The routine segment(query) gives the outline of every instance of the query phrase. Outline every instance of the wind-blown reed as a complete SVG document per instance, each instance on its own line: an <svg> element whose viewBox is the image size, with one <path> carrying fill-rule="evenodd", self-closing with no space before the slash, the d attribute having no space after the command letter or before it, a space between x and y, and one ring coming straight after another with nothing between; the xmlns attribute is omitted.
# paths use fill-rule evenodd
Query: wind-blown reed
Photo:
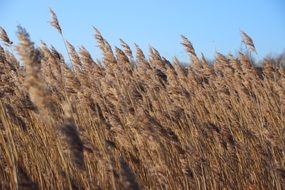
<svg viewBox="0 0 285 190"><path fill-rule="evenodd" d="M19 41L16 48L19 57L8 51L13 47L5 30L1 28L1 39L6 46L0 48L0 189L280 189L285 188L285 69L277 59L265 59L258 68L246 52L241 52L236 56L217 53L215 60L209 62L204 56L198 57L192 44L186 37L182 35L182 43L190 57L191 63L184 65L176 58L171 62L166 59L152 46L149 51L149 59L137 44L134 52L125 41L120 40L122 47L113 49L97 28L94 36L102 51L103 59L94 61L89 51L82 46L78 49L64 39L72 65L66 63L62 54L53 47L49 47L43 42L38 46L32 42L27 32L23 27L19 27L17 33ZM55 13L51 10L52 19L51 24L62 35L62 31ZM255 51L253 40L242 32L244 43Z"/></svg>

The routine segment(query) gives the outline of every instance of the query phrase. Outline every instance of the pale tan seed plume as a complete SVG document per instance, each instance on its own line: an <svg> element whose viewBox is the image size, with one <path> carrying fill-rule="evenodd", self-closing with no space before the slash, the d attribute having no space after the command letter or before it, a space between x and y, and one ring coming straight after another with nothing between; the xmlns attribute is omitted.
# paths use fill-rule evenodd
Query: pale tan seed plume
<svg viewBox="0 0 285 190"><path fill-rule="evenodd" d="M23 27L19 26L18 25L18 29L17 33L20 44L16 48L20 55L22 59L25 64L27 71L28 74L34 74L40 71L40 63L39 65L40 59L40 52L35 49L34 44L30 39L30 37L29 35Z"/></svg>
<svg viewBox="0 0 285 190"><path fill-rule="evenodd" d="M91 56L91 55L87 49L83 46L82 45L79 49L80 58L82 63L82 65L86 72L91 72L94 65L95 64Z"/></svg>
<svg viewBox="0 0 285 190"><path fill-rule="evenodd" d="M140 62L145 60L145 56L142 50L143 49L139 49L141 48L136 44L135 43L136 51L136 58L137 62Z"/></svg>
<svg viewBox="0 0 285 190"><path fill-rule="evenodd" d="M192 44L188 39L188 38L182 35L181 34L182 42L183 43L181 43L184 47L189 55L192 61L192 65L191 66L195 72L201 72L201 67L202 67L199 60L197 56L194 48Z"/></svg>
<svg viewBox="0 0 285 190"><path fill-rule="evenodd" d="M44 76L44 81L45 81L51 85L54 86L54 90L56 89L60 91L59 93L63 92L62 89L64 89L64 79L62 75L61 66L60 62L58 59L58 55L52 53L52 50L48 48L46 44L43 41L41 44L40 50L42 55L41 66L42 75Z"/></svg>
<svg viewBox="0 0 285 190"><path fill-rule="evenodd" d="M10 40L7 33L6 33L5 29L0 26L0 37L3 42L7 44L11 44L14 42L10 41Z"/></svg>
<svg viewBox="0 0 285 190"><path fill-rule="evenodd" d="M7 61L8 66L9 64L10 69L16 72L18 72L19 67L19 63L17 59L13 53L9 51L5 51L5 57ZM0 48L0 55L1 53L1 46Z"/></svg>
<svg viewBox="0 0 285 190"><path fill-rule="evenodd" d="M194 56L192 57L196 57L196 55L195 50L192 44L188 39L188 38L183 35L181 35L182 41L182 43L181 43L185 48L187 52L192 56L190 57Z"/></svg>
<svg viewBox="0 0 285 190"><path fill-rule="evenodd" d="M162 58L158 50L153 47L150 47L149 49L150 55L150 59L153 60L162 60Z"/></svg>
<svg viewBox="0 0 285 190"><path fill-rule="evenodd" d="M249 47L250 50L254 52L256 52L255 46L251 37L243 31L241 31L241 34L243 41L247 47Z"/></svg>
<svg viewBox="0 0 285 190"><path fill-rule="evenodd" d="M50 23L62 36L62 30L57 17L54 11L50 8L51 19Z"/></svg>
<svg viewBox="0 0 285 190"><path fill-rule="evenodd" d="M129 63L129 60L124 51L117 47L115 47L116 56L118 61L118 62L126 64Z"/></svg>
<svg viewBox="0 0 285 190"><path fill-rule="evenodd" d="M152 67L156 69L158 69L162 71L165 71L166 70L166 66L165 63L162 58L158 50L152 47L151 46L149 50L150 52L150 62Z"/></svg>
<svg viewBox="0 0 285 190"><path fill-rule="evenodd" d="M105 41L100 31L95 27L92 28L95 30L95 38L98 44L100 49L103 51L105 51Z"/></svg>
<svg viewBox="0 0 285 190"><path fill-rule="evenodd" d="M202 52L201 58L202 56L201 60L201 64L203 69L203 74L208 77L210 77L210 76L215 74L215 73L212 67L210 66L209 65L203 53Z"/></svg>
<svg viewBox="0 0 285 190"><path fill-rule="evenodd" d="M95 38L99 46L99 47L103 53L104 56L103 63L110 68L116 65L116 60L114 55L110 44L105 40L100 32L97 28L93 27L95 31Z"/></svg>
<svg viewBox="0 0 285 190"><path fill-rule="evenodd" d="M68 57L71 64L72 60L71 56L69 52L67 41L66 41L64 36L60 25L57 17L54 11L50 8L51 19L50 24L58 31L61 36L66 50L68 54Z"/></svg>
<svg viewBox="0 0 285 190"><path fill-rule="evenodd" d="M140 73L144 73L146 69L147 70L150 70L151 68L151 67L147 60L146 59L146 58L141 48L136 44L135 43L136 51L136 59L138 71Z"/></svg>
<svg viewBox="0 0 285 190"><path fill-rule="evenodd" d="M215 62L217 63L214 64L214 68L218 71L216 72L222 72L222 73L224 72L224 68L228 66L228 59L222 54L218 52L216 52Z"/></svg>
<svg viewBox="0 0 285 190"><path fill-rule="evenodd" d="M44 114L46 114L50 105L51 105L49 101L47 91L45 88L44 84L40 75L41 67L40 61L41 59L40 51L34 47L34 44L30 39L29 35L23 27L19 26L18 27L17 35L20 43L16 48L20 55L22 60L25 65L26 72L26 76L25 83L29 91L29 94L32 101L39 109L43 111Z"/></svg>
<svg viewBox="0 0 285 190"><path fill-rule="evenodd" d="M76 52L75 48L70 42L66 41L67 46L69 51L68 52L71 57L71 59L73 66L75 70L75 71L79 71L82 67L82 64L79 57L77 52Z"/></svg>
<svg viewBox="0 0 285 190"><path fill-rule="evenodd" d="M174 57L173 60L174 67L175 71L176 72L179 79L184 80L186 76L187 75L186 70L181 64L177 57Z"/></svg>
<svg viewBox="0 0 285 190"><path fill-rule="evenodd" d="M124 41L121 39L120 40L121 46L123 47L124 51L129 58L133 58L132 51L128 44Z"/></svg>

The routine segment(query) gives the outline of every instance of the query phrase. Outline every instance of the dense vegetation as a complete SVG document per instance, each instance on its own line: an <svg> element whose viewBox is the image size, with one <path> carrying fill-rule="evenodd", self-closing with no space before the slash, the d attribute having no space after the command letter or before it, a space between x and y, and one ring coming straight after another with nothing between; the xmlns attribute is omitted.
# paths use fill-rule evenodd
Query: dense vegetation
<svg viewBox="0 0 285 190"><path fill-rule="evenodd" d="M284 189L285 185L285 70L279 60L268 59L262 60L262 67L256 68L248 53L256 51L250 37L242 33L245 44L248 48L247 52L240 52L238 56L217 54L213 64L208 63L205 58L197 56L193 47L186 37L182 37L182 42L192 61L189 66L183 66L176 57L172 63L162 57L156 49L151 48L147 59L141 49L136 45L136 56L126 43L121 40L122 49L118 48L114 51L96 28L95 37L102 51L103 59L95 61L83 46L77 51L69 42L65 41L72 66L67 65L62 55L54 48L43 43L36 47L25 30L19 26L17 34L20 43L13 45L5 31L1 28L1 38L3 42L0 53L0 189L225 189ZM52 11L52 24L63 37L62 31L55 15Z"/></svg>

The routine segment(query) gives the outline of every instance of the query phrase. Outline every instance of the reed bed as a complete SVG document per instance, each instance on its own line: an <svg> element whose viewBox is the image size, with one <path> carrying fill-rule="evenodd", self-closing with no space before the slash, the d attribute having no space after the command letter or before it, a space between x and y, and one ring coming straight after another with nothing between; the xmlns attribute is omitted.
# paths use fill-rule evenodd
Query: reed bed
<svg viewBox="0 0 285 190"><path fill-rule="evenodd" d="M18 43L13 45L4 29L0 28L2 44L0 50L0 189L226 189L285 189L285 69L279 61L267 58L263 60L261 66L257 67L249 54L256 51L253 41L246 33L242 32L243 42L249 49L235 56L218 54L213 62L207 61L204 56L197 56L192 44L186 37L182 35L182 44L189 55L191 64L184 65L175 57L172 62L167 60L154 48L150 48L148 58L138 46L133 51L128 44L120 39L121 47L112 48L100 32L94 28L94 37L102 51L103 59L94 61L86 48L82 47L76 49L71 43L66 41L55 13L51 10L52 19L51 24L63 38L70 59L67 62L58 50L43 43L36 45L31 40L27 31L22 27L17 28ZM66 63L70 61L72 65Z"/></svg>

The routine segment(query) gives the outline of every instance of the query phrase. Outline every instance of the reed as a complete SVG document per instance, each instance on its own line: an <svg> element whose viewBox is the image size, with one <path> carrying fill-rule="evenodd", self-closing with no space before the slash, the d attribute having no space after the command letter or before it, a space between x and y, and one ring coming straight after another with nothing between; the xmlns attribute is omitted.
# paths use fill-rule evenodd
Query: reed
<svg viewBox="0 0 285 190"><path fill-rule="evenodd" d="M4 29L0 27L0 36L4 46L0 50L0 189L165 189L284 189L285 183L285 138L285 70L281 60L266 58L258 68L247 50L235 55L225 55L217 53L214 61L209 61L203 56L198 56L192 44L186 37L182 35L182 44L190 58L189 64L184 64L176 57L170 62L151 46L148 58L136 43L133 51L125 41L120 40L122 49L110 45L99 30L95 28L95 38L103 54L102 60L93 59L91 53L83 46L78 49L64 39L72 65L66 62L60 52L42 42L39 46L34 43L25 29L19 25L17 32L18 41L16 45L17 55L6 46L12 43ZM251 52L256 50L253 41L246 33L242 32L242 40ZM55 12L51 10L51 25L64 37Z"/></svg>

